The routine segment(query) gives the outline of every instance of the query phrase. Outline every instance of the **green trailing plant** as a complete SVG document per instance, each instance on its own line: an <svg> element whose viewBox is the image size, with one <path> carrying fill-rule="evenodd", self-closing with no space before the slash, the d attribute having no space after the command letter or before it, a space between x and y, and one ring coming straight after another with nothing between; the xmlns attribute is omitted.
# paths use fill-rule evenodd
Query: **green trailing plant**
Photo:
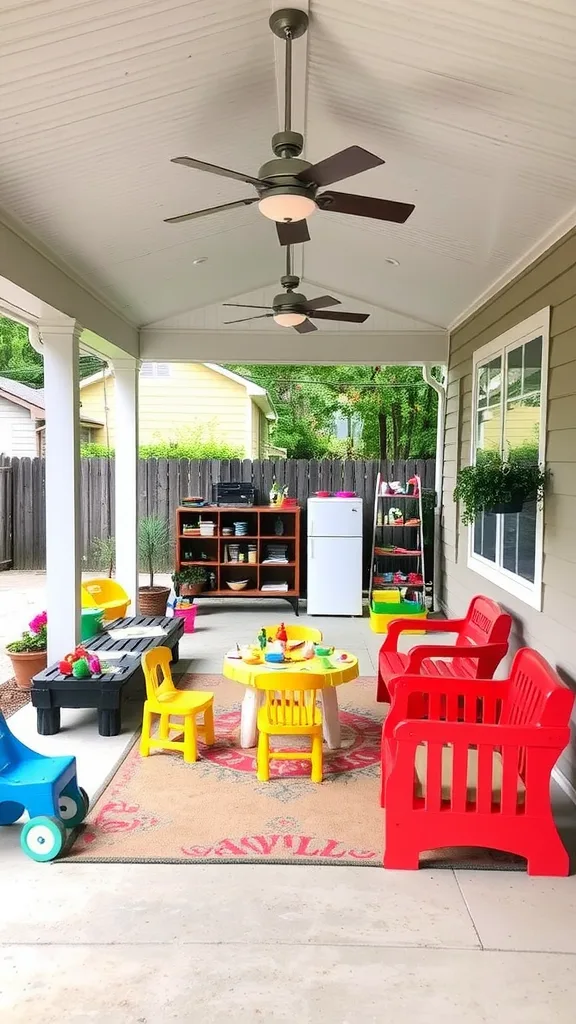
<svg viewBox="0 0 576 1024"><path fill-rule="evenodd" d="M140 564L142 569L149 577L149 587L154 588L154 574L167 568L170 555L170 535L168 525L164 519L152 516L140 519L138 536Z"/></svg>
<svg viewBox="0 0 576 1024"><path fill-rule="evenodd" d="M543 497L548 475L546 470L542 469L538 462L538 447L534 444L525 444L509 451L508 455L505 459L500 452L491 449L477 451L476 464L461 469L458 475L453 499L462 503L461 519L464 524L472 524L484 512L496 511L502 506L523 504L526 500L535 499L540 503Z"/></svg>
<svg viewBox="0 0 576 1024"><path fill-rule="evenodd" d="M201 566L190 566L179 571L173 572L172 579L176 596L180 596L180 591L182 586L193 586L204 585L208 579L208 574L206 569Z"/></svg>

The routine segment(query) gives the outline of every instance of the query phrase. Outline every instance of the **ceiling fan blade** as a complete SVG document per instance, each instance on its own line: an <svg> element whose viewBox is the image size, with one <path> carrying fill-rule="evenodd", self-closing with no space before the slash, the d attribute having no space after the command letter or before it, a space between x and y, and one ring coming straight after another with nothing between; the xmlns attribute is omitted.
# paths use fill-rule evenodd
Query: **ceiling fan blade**
<svg viewBox="0 0 576 1024"><path fill-rule="evenodd" d="M306 219L301 221L281 222L276 223L278 238L282 246L304 243L310 240L310 236Z"/></svg>
<svg viewBox="0 0 576 1024"><path fill-rule="evenodd" d="M179 223L194 219L199 218L218 212L250 205L258 201L258 197L255 197L224 204L209 208L165 219L164 223Z"/></svg>
<svg viewBox="0 0 576 1024"><path fill-rule="evenodd" d="M304 322L294 327L294 330L300 334L304 334L312 332L318 330L316 326L308 320L305 320Z"/></svg>
<svg viewBox="0 0 576 1024"><path fill-rule="evenodd" d="M415 208L414 204L403 203L371 197L335 192L325 192L316 198L319 208L331 212L340 213L403 224L408 218Z"/></svg>
<svg viewBox="0 0 576 1024"><path fill-rule="evenodd" d="M365 313L355 313L340 311L319 310L319 311L310 310L307 315L315 319L319 319L355 323L362 323L366 321L371 314Z"/></svg>
<svg viewBox="0 0 576 1024"><path fill-rule="evenodd" d="M318 186L326 186L380 165L384 164L384 160L358 146L351 146L300 172L297 177L300 181L312 183Z"/></svg>
<svg viewBox="0 0 576 1024"><path fill-rule="evenodd" d="M307 309L313 310L335 305L340 305L342 301L328 295L323 295L306 302Z"/></svg>
<svg viewBox="0 0 576 1024"><path fill-rule="evenodd" d="M227 303L226 302L222 303L223 306L241 308L247 308L265 310L272 310L274 307L247 304L231 303Z"/></svg>
<svg viewBox="0 0 576 1024"><path fill-rule="evenodd" d="M257 319L274 317L274 313L266 313L258 316L247 317L232 321L222 322L225 324L232 324L242 322L251 321Z"/></svg>
<svg viewBox="0 0 576 1024"><path fill-rule="evenodd" d="M193 158L183 156L181 157L172 158L171 162L184 166L251 184L259 188L265 183L262 180L240 172L226 168Z"/></svg>

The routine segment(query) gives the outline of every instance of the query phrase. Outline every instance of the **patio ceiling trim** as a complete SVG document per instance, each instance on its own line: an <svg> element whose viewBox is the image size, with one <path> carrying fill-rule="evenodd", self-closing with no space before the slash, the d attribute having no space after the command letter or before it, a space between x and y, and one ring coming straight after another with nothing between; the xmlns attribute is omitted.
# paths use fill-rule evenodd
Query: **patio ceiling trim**
<svg viewBox="0 0 576 1024"><path fill-rule="evenodd" d="M281 363L334 365L339 364L377 365L383 363L417 365L426 364L435 365L447 363L449 334L445 331L387 332L328 332L320 330L311 338L283 328L270 332L247 333L236 331L168 329L145 328L140 333L140 351L142 360L237 363L241 362L271 364Z"/></svg>
<svg viewBox="0 0 576 1024"><path fill-rule="evenodd" d="M84 284L77 280L0 220L0 275L42 302L74 319L83 326L132 356L138 356L138 330L97 296Z"/></svg>

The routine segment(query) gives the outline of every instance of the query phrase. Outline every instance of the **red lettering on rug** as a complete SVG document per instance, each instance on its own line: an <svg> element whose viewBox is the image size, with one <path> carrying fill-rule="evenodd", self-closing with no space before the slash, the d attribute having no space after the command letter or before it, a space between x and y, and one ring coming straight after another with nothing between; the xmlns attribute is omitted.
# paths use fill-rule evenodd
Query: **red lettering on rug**
<svg viewBox="0 0 576 1024"><path fill-rule="evenodd" d="M276 851L282 857L281 849L289 852L292 857L315 858L338 861L349 858L355 860L369 860L380 859L376 851L348 849L341 841L334 839L320 840L310 836L298 835L288 833L281 836L277 834L252 836L245 836L237 840L228 838L220 840L212 846L193 846L180 849L183 855L195 859L225 857L244 858L252 853L263 859L270 856Z"/></svg>

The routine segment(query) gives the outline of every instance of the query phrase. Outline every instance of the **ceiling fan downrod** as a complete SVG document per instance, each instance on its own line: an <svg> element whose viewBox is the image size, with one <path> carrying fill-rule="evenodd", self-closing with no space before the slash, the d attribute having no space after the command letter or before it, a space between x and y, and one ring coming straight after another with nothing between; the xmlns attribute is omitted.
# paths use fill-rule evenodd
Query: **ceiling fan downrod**
<svg viewBox="0 0 576 1024"><path fill-rule="evenodd" d="M288 159L297 157L301 154L303 147L303 137L300 133L292 131L292 42L306 33L308 26L308 17L305 12L297 9L282 9L273 13L268 22L273 33L285 42L284 111L284 130L275 134L272 139L272 148L275 155L280 158Z"/></svg>

